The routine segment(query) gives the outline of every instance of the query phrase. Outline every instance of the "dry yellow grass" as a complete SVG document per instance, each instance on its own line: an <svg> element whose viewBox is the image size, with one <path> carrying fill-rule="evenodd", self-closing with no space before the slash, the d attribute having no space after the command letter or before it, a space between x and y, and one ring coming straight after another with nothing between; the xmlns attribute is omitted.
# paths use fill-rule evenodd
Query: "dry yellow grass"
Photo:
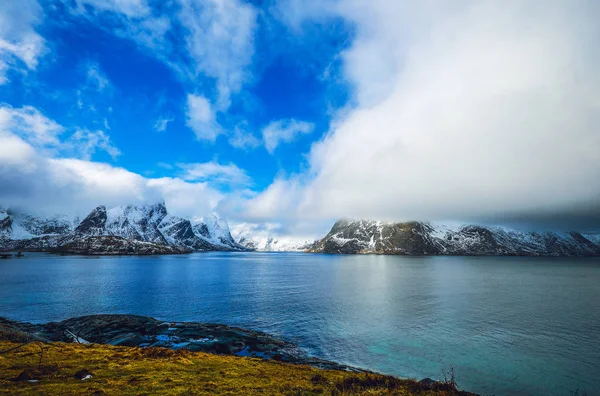
<svg viewBox="0 0 600 396"><path fill-rule="evenodd" d="M63 395L93 394L100 395L135 395L150 394L173 395L318 395L322 394L333 395L365 394L374 395L392 394L403 395L453 395L458 393L448 389L432 390L411 380L400 380L382 375L353 373L321 370L314 368L257 359L168 350L157 348L137 348L56 343L56 347L44 346L42 365L38 367L41 349L35 344L30 344L16 351L0 355L0 394ZM85 380L76 379L75 374L81 370L91 371L92 377ZM19 344L0 342L0 350L5 350ZM38 382L28 382L26 378L35 378ZM20 375L22 380L16 380Z"/></svg>

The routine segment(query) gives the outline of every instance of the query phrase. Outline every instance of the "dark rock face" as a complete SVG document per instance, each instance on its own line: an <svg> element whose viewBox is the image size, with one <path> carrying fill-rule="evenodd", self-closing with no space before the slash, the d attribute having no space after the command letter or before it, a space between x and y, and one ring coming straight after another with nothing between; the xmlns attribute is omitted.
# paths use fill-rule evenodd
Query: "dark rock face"
<svg viewBox="0 0 600 396"><path fill-rule="evenodd" d="M146 242L123 238L116 236L90 236L87 237L75 239L65 243L61 243L56 247L49 248L48 251L56 253L87 255L150 255L190 253L192 251L180 247L150 242Z"/></svg>
<svg viewBox="0 0 600 396"><path fill-rule="evenodd" d="M102 205L96 208L77 226L75 230L75 234L80 235L93 236L102 235L105 233L105 229L107 218L106 207Z"/></svg>
<svg viewBox="0 0 600 396"><path fill-rule="evenodd" d="M0 220L0 235L5 236L9 235L12 229L12 217L7 215L7 216L1 219Z"/></svg>
<svg viewBox="0 0 600 396"><path fill-rule="evenodd" d="M118 207L110 209L107 213L106 230L108 234L135 240L163 244L167 244L166 239L159 230L159 224L167 215L167 210L164 202L152 205L128 205L124 207Z"/></svg>
<svg viewBox="0 0 600 396"><path fill-rule="evenodd" d="M210 237L210 233L208 229L208 226L204 223L199 223L194 225L194 229L193 231L197 234L208 238Z"/></svg>
<svg viewBox="0 0 600 396"><path fill-rule="evenodd" d="M11 321L0 317L0 339L10 337L26 340L31 338L31 334L50 341L63 342L98 343L119 346L144 347L161 347L173 349L184 349L211 353L253 357L278 360L328 369L346 370L359 372L363 370L307 356L295 344L275 338L265 333L217 324L208 324L189 322L167 322L148 317L132 315L94 315L68 319L61 322L53 322L41 325Z"/></svg>
<svg viewBox="0 0 600 396"><path fill-rule="evenodd" d="M7 250L14 250L37 251L48 251L61 245L67 237L59 235L51 235L49 236L45 236L22 240L15 240L7 241L5 246Z"/></svg>
<svg viewBox="0 0 600 396"><path fill-rule="evenodd" d="M527 256L600 256L600 238L595 234L547 232L527 232L512 230L500 227L486 227L478 225L454 226L453 227L419 222L396 223L361 220L354 221L342 220L336 222L329 233L308 251L320 253L353 254L361 253L415 255L504 255Z"/></svg>
<svg viewBox="0 0 600 396"><path fill-rule="evenodd" d="M401 223L385 223L365 221L355 221L339 220L333 227L326 237L316 243L309 251L315 252L348 254L365 253L397 254L418 255L436 254L438 250L434 244L427 238L425 225L417 222Z"/></svg>
<svg viewBox="0 0 600 396"><path fill-rule="evenodd" d="M191 223L189 220L173 216L169 216L163 220L159 226L159 229L168 240L177 245L189 248L194 251L202 251L221 250L195 234Z"/></svg>

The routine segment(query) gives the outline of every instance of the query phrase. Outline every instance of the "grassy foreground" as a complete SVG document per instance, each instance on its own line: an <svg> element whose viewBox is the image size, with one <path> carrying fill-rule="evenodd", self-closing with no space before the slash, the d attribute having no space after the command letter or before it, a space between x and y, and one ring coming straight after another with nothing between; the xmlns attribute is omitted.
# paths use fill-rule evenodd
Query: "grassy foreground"
<svg viewBox="0 0 600 396"><path fill-rule="evenodd" d="M431 388L411 380L404 380L377 374L360 374L338 371L329 371L308 367L258 359L155 348L116 347L108 345L84 345L69 343L57 343L44 346L40 365L40 345L29 344L15 351L0 354L0 394L61 395L83 394L98 395L134 395L151 394L184 395L222 394L303 395L351 395L358 394L381 395L449 395L468 394L453 390L448 385L436 384ZM20 344L0 341L0 352ZM78 379L88 374L92 377L84 380Z"/></svg>

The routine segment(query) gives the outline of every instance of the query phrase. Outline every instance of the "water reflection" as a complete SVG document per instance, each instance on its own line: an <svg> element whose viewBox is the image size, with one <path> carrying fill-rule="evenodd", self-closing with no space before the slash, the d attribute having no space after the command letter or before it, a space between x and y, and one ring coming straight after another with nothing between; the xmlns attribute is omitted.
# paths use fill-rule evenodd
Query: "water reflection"
<svg viewBox="0 0 600 396"><path fill-rule="evenodd" d="M455 365L460 383L466 388L487 394L567 394L579 386L591 395L600 387L596 372L600 364L600 307L589 302L600 301L600 260L560 260L552 259L361 256L335 256L306 254L212 253L179 256L82 258L30 254L22 259L0 261L0 316L29 321L42 322L101 312L143 314L163 319L218 322L261 330L292 339L318 356L354 365L403 376L439 377L441 365Z"/></svg>

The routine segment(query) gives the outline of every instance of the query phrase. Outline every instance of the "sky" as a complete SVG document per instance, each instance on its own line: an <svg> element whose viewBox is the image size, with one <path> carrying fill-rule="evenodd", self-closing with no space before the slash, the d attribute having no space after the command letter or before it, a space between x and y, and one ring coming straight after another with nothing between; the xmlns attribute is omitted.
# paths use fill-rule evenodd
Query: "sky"
<svg viewBox="0 0 600 396"><path fill-rule="evenodd" d="M196 219L216 212L235 229L308 237L322 236L337 218L476 222L533 228L600 230L600 51L600 4L592 0L555 1L277 0L5 0L0 2L0 205L36 213L86 214L95 207L164 200L172 214Z"/></svg>

